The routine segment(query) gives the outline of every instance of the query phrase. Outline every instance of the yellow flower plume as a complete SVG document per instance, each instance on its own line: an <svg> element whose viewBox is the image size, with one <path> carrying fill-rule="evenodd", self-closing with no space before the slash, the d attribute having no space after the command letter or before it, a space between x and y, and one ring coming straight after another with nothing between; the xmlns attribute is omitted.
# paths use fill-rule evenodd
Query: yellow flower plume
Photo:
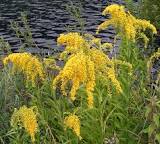
<svg viewBox="0 0 160 144"><path fill-rule="evenodd" d="M66 117L65 116L64 122L65 126L73 130L73 132L80 138L78 139L82 139L82 137L80 135L80 121L78 117L79 116L77 116L73 114L70 115Z"/></svg>
<svg viewBox="0 0 160 144"><path fill-rule="evenodd" d="M37 114L34 110L35 107L28 108L25 106L21 106L19 110L15 110L11 118L11 126L14 126L12 127L19 125L23 126L27 132L31 137L32 142L34 143L35 141L35 135L37 131L38 127L37 118L36 120Z"/></svg>
<svg viewBox="0 0 160 144"><path fill-rule="evenodd" d="M81 49L83 49L83 46L84 48L86 43L82 36L78 33L74 32L72 32L67 34L62 34L58 37L57 42L59 45L63 45L66 46L65 52L66 51L70 53L73 53L79 51Z"/></svg>
<svg viewBox="0 0 160 144"><path fill-rule="evenodd" d="M28 82L32 82L32 86L35 86L36 78L41 78L39 79L44 80L44 74L43 67L41 63L38 59L37 57L33 56L29 53L25 53L27 52L23 53L15 53L11 54L6 57L5 57L3 61L4 65L8 65L6 64L11 63L13 65L12 69L13 73L18 72L16 71L21 72L26 76L26 81Z"/></svg>
<svg viewBox="0 0 160 144"><path fill-rule="evenodd" d="M111 25L115 27L118 32L118 34L122 35L124 38L124 36L128 39L134 42L137 38L144 38L145 43L145 47L148 40L147 41L147 37L144 33L143 36L143 37L141 37L142 34L142 33L148 29L152 31L153 34L156 34L157 32L156 28L150 22L146 20L137 19L127 11L126 12L125 7L117 4L113 4L111 5L106 7L104 11L102 13L103 15L110 14L111 16L111 18L100 24L98 27L97 33L101 30L103 30L107 28L107 27Z"/></svg>
<svg viewBox="0 0 160 144"><path fill-rule="evenodd" d="M110 60L108 56L103 53L102 48L109 47L111 47L111 44L107 43L102 44L100 39L96 39L96 38L90 35L85 35L84 37L77 33L71 33L67 34L60 35L57 42L60 44L66 45L65 53L69 53L68 59L64 67L60 72L58 76L53 80L53 87L55 87L56 83L61 82L61 88L63 95L67 95L66 90L65 90L68 83L71 83L72 85L70 92L70 97L73 102L76 98L76 93L80 86L81 85L85 86L87 95L88 107L92 109L94 102L94 98L93 96L94 88L96 84L96 79L98 75L103 75L107 81L107 79L109 79L115 87L118 93L121 93L122 91L119 81L116 78L116 76L114 68L114 61ZM93 47L94 44L97 44L97 48Z"/></svg>
<svg viewBox="0 0 160 144"><path fill-rule="evenodd" d="M87 56L83 53L78 53L76 54L71 56L64 67L62 71L60 71L59 75L54 79L53 84L54 85L59 81L61 81L62 82L61 89L64 95L67 95L65 91L65 87L68 81L72 80L72 87L70 92L70 96L71 100L75 101L75 96L77 91L79 88L80 84L82 84L86 85L87 89L87 92L90 93L91 96L94 89L95 83L94 66L93 62L89 60L88 56Z"/></svg>

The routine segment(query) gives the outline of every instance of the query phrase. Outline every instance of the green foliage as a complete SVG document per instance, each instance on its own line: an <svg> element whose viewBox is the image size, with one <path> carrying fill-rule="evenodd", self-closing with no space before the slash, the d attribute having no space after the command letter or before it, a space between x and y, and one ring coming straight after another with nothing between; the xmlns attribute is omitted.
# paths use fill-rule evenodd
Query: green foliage
<svg viewBox="0 0 160 144"><path fill-rule="evenodd" d="M84 28L85 24L86 23L84 17L83 19L82 14L83 8L81 3L82 3L81 1L77 3L73 3L71 0L69 3L65 4L65 13L68 13L72 20L73 18L74 22L71 26L71 24L67 25L66 24L66 28L67 32L76 31L84 32Z"/></svg>
<svg viewBox="0 0 160 144"><path fill-rule="evenodd" d="M1 36L0 41L0 54L2 55L11 53L11 47L8 42L6 42Z"/></svg>
<svg viewBox="0 0 160 144"><path fill-rule="evenodd" d="M150 20L157 28L158 30L160 27L160 12L159 14L160 8L160 1L155 0L149 1L151 0L141 0L140 2L140 6L138 6L142 9L139 11L141 11L140 15L142 18Z"/></svg>
<svg viewBox="0 0 160 144"><path fill-rule="evenodd" d="M0 133L0 138L2 143L8 142L8 137L15 132L11 131L9 131L10 127L10 120L11 114L16 106L17 107L18 107L24 104L27 104L27 100L29 99L23 86L24 84L23 79L21 75L14 75L16 76L11 75L11 72L9 66L8 68L4 68L2 72L2 70L0 70L0 94L1 92L0 99L0 128L1 126Z"/></svg>
<svg viewBox="0 0 160 144"><path fill-rule="evenodd" d="M124 39L120 46L119 56L121 60L129 61L133 66L133 70L132 75L128 75L128 70L122 67L121 69L117 69L117 73L123 89L123 93L118 96L112 88L109 93L107 87L108 83L100 79L95 83L97 84L94 92L95 100L95 105L93 109L88 109L85 101L86 93L83 85L78 92L77 99L73 104L67 97L62 96L57 90L53 91L51 84L52 76L50 75L41 85L34 88L30 86L26 88L23 80L23 76L19 74L11 77L9 68L2 70L0 76L1 74L1 113L2 113L0 121L1 126L0 137L3 143L7 142L13 144L29 144L30 140L29 135L25 133L23 129L11 129L10 124L10 118L13 111L14 107L19 107L23 105L36 106L39 114L38 119L39 129L36 135L36 143L52 144L53 143L66 143L77 144L75 143L96 144L107 143L115 138L115 143L133 144L136 143L147 143L150 139L150 137L156 129L157 133L153 135L155 140L159 141L159 135L158 131L159 125L159 117L158 113L159 103L156 99L156 110L153 114L153 117L148 118L148 117L154 108L151 109L148 99L153 98L149 95L154 91L147 87L147 70L146 59L139 51L136 45ZM63 121L65 116L73 112L77 114L81 121L81 135L83 139L80 141L70 129L65 129Z"/></svg>
<svg viewBox="0 0 160 144"><path fill-rule="evenodd" d="M21 21L19 22L15 21L11 21L11 27L15 33L17 38L19 39L20 45L21 45L19 49L20 49L21 52L25 51L25 48L31 47L30 48L34 47L38 47L37 46L32 37L32 33L27 20L27 15L25 13L21 13L21 18L20 16Z"/></svg>
<svg viewBox="0 0 160 144"><path fill-rule="evenodd" d="M159 14L160 8L160 1L158 0L138 0L138 2L136 3L132 0L125 0L127 4L127 8L133 13L140 18L148 20L150 20L152 24L154 24L157 28L158 30L160 27L160 12Z"/></svg>

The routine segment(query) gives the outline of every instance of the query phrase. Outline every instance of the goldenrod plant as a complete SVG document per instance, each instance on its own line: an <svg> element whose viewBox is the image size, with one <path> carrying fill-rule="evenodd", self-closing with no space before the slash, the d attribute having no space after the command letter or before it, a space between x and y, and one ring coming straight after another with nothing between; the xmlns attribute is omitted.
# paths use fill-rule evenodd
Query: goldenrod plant
<svg viewBox="0 0 160 144"><path fill-rule="evenodd" d="M145 43L145 47L147 46L148 40L147 36L142 32L146 31L147 29L150 30L153 34L157 34L157 31L155 27L148 21L140 19L135 18L133 15L131 15L129 11L126 11L124 6L116 5L118 4L113 4L113 5L106 7L102 14L104 15L109 14L111 15L111 18L108 20L107 20L98 26L98 30L97 33L101 30L103 30L107 28L107 27L111 25L114 26L117 31L117 33L121 36L126 38L134 42L139 38L143 38L143 39Z"/></svg>
<svg viewBox="0 0 160 144"><path fill-rule="evenodd" d="M101 42L97 49L94 46L97 42L96 38L92 39L89 42L78 33L70 33L66 34L61 34L58 38L57 42L66 46L66 50L62 53L67 53L71 55L69 56L68 57L68 61L67 61L65 66L64 67L60 72L58 76L54 79L53 84L53 88L57 82L61 81L61 89L64 95L68 95L65 91L65 87L70 80L71 80L72 84L72 87L70 93L70 97L74 102L76 93L82 83L86 87L86 91L88 96L88 105L90 108L93 107L93 103L94 99L93 98L93 94L94 88L96 84L96 78L98 75L102 76L106 79L111 80L111 81L115 87L118 93L122 93L122 89L119 82L116 78L116 75L114 67L115 65L113 60L109 59L109 57L103 53L102 48L109 47L112 45L107 43L101 44Z"/></svg>
<svg viewBox="0 0 160 144"><path fill-rule="evenodd" d="M149 21L138 19L134 16L122 5L113 4L104 8L103 15L110 14L110 18L98 26L98 31L108 28L109 25L114 26L117 36L121 38L120 44L116 55L109 56L110 52L115 49L115 45L103 40L99 35L82 32L74 32L72 31L60 34L57 39L57 43L58 47L64 47L64 51L55 56L52 55L44 57L36 55L23 51L16 53L7 53L2 58L3 66L0 70L0 143L5 144L29 144L33 143L38 144L109 144L133 144L160 143L159 128L160 128L159 109L159 98L160 92L159 90L160 72L157 67L157 75L155 81L151 80L152 69L155 61L159 61L159 50L150 57L142 53L138 42L143 39L144 47L147 46L149 38L145 32L149 30L153 34L157 33L156 28ZM57 60L63 62L62 66L57 65Z"/></svg>
<svg viewBox="0 0 160 144"><path fill-rule="evenodd" d="M20 127L22 124L22 128L23 126L29 135L30 135L30 136L33 144L35 141L35 135L37 131L38 127L37 118L36 118L37 116L37 112L34 111L35 107L27 108L26 106L22 106L19 110L15 110L11 118L11 126L15 127L19 125Z"/></svg>
<svg viewBox="0 0 160 144"><path fill-rule="evenodd" d="M74 132L79 138L80 139L82 139L80 135L80 121L78 117L74 114L70 114L69 116L65 117L64 121L64 125L65 123L66 127L71 128Z"/></svg>
<svg viewBox="0 0 160 144"><path fill-rule="evenodd" d="M25 74L27 85L30 81L33 86L36 86L35 82L37 78L41 78L39 79L44 80L44 76L45 78L43 67L40 61L34 56L33 56L29 53L13 53L11 54L6 57L5 57L3 61L4 65L6 65L10 63L12 66L12 71L13 73L20 72L24 73L24 76Z"/></svg>

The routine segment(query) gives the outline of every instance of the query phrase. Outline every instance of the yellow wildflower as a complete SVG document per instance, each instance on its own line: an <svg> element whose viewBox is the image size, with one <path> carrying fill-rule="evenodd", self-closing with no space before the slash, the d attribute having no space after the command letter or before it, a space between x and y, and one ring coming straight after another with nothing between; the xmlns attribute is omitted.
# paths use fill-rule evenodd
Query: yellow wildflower
<svg viewBox="0 0 160 144"><path fill-rule="evenodd" d="M90 61L92 60L88 58L87 65L87 76L86 91L88 96L87 101L88 99L88 107L91 108L93 107L93 102L94 104L93 97L93 93L95 85L96 85L95 80L95 66L93 61Z"/></svg>
<svg viewBox="0 0 160 144"><path fill-rule="evenodd" d="M60 70L60 66L59 68L56 64L56 62L54 58L44 58L43 60L43 64L44 64L46 68L48 68Z"/></svg>
<svg viewBox="0 0 160 144"><path fill-rule="evenodd" d="M138 31L142 31L140 30L145 31L146 29L150 29L153 33L153 34L157 34L157 31L154 25L150 24L150 22L146 20L136 19L136 23L135 26Z"/></svg>
<svg viewBox="0 0 160 144"><path fill-rule="evenodd" d="M102 49L106 49L107 48L108 49L112 49L113 47L114 46L110 43L106 43L102 44Z"/></svg>
<svg viewBox="0 0 160 144"><path fill-rule="evenodd" d="M34 112L34 107L28 108L26 106L22 106L19 110L15 110L11 118L11 125L14 126L22 124L22 125L31 137L32 142L34 143L35 141L35 135L37 131L38 127L37 119L36 118L37 114L38 113Z"/></svg>
<svg viewBox="0 0 160 144"><path fill-rule="evenodd" d="M109 13L114 14L114 16L120 12L123 12L124 10L124 6L115 4L113 4L105 8L103 12L102 11L102 15L105 15Z"/></svg>
<svg viewBox="0 0 160 144"><path fill-rule="evenodd" d="M139 34L140 35L147 29L151 30L153 34L156 34L157 32L156 28L150 22L145 20L137 19L127 11L126 12L125 7L117 4L113 4L105 8L105 9L102 13L103 15L110 14L111 16L112 17L108 20L107 20L98 26L97 34L100 30L103 30L109 26L111 25L115 27L118 32L118 34L121 34L124 38L124 36L128 39L134 42L135 42L136 38L139 38ZM142 38L145 38L145 43L146 41L146 36Z"/></svg>
<svg viewBox="0 0 160 144"><path fill-rule="evenodd" d="M70 115L66 117L65 116L64 122L65 126L73 130L73 132L80 138L78 139L82 139L82 137L80 135L80 121L78 117L79 116L77 116L73 114Z"/></svg>
<svg viewBox="0 0 160 144"><path fill-rule="evenodd" d="M98 46L102 45L101 44L101 39L99 38L94 38L91 40L92 44L94 44Z"/></svg>
<svg viewBox="0 0 160 144"><path fill-rule="evenodd" d="M57 42L57 43L61 45L65 45L66 47L66 51L71 52L69 53L73 53L75 52L81 48L83 48L84 44L85 46L85 41L82 36L81 37L79 33L69 33L67 34L62 34L58 37Z"/></svg>
<svg viewBox="0 0 160 144"><path fill-rule="evenodd" d="M85 81L86 77L86 58L84 54L78 53L78 54L71 56L69 60L67 62L65 66L62 71L61 70L59 74L54 81L54 83L59 82L57 81L62 81L61 89L62 89L64 95L66 95L64 91L65 88L64 88L67 82L67 81L72 80L73 80L73 84L70 94L71 92L71 99L74 100L75 100L75 95L80 83Z"/></svg>
<svg viewBox="0 0 160 144"><path fill-rule="evenodd" d="M89 108L93 108L94 103L94 99L93 94L89 91L87 91L87 95L88 95L87 99L88 105Z"/></svg>
<svg viewBox="0 0 160 144"><path fill-rule="evenodd" d="M44 58L43 61L44 64L49 67L52 65L56 65L56 62L54 58Z"/></svg>
<svg viewBox="0 0 160 144"><path fill-rule="evenodd" d="M60 38L58 38L58 42L61 44L65 44L66 46L65 52L70 53L70 57L69 55L68 58L64 67L60 72L58 76L53 80L53 86L54 88L56 83L61 82L61 90L63 94L63 95L67 95L65 88L70 81L72 85L70 92L70 97L73 102L76 98L76 93L82 83L85 86L87 95L88 107L91 108L93 107L94 99L93 94L94 88L96 84L96 77L99 75L103 75L106 79L110 79L118 92L122 92L122 90L120 86L120 84L116 78L115 72L114 69L114 63L108 56L103 53L102 48L105 47L111 47L111 43L106 43L102 44L100 39L98 39L91 35L86 35L83 37L76 33L71 33L64 35L60 35ZM77 44L76 39L80 39L81 42ZM97 48L93 47L94 44L98 46ZM72 47L72 50L67 48L69 48ZM110 70L107 72L108 68ZM73 37L77 37L78 38L73 38ZM88 38L87 40L84 38Z"/></svg>
<svg viewBox="0 0 160 144"><path fill-rule="evenodd" d="M37 77L38 77L42 80L44 80L44 76L43 67L40 61L34 56L33 56L29 53L15 53L11 54L9 56L5 57L3 61L4 65L7 65L8 63L12 63L13 67L12 68L13 73L18 72L16 71L24 73L25 77L26 75L26 80L27 82L31 81L33 86L35 86L35 82Z"/></svg>
<svg viewBox="0 0 160 144"><path fill-rule="evenodd" d="M68 81L72 80L72 87L70 92L70 96L71 100L75 100L76 91L78 90L81 83L89 85L88 83L92 84L93 87L94 85L94 74L90 75L92 71L93 74L94 72L93 65L90 65L89 62L91 63L91 61L88 61L88 59L86 55L83 54L85 53L79 53L74 55L73 55L67 62L62 71L60 71L59 75L54 79L53 84L53 85L59 81L61 81L62 82L61 89L64 95L66 95L65 88L66 85ZM89 72L87 71L87 67L90 68L91 71ZM93 88L88 89L91 93L93 90ZM88 66L87 64L88 62ZM92 66L92 70L91 68Z"/></svg>
<svg viewBox="0 0 160 144"><path fill-rule="evenodd" d="M122 89L118 80L116 79L115 72L114 68L108 68L106 73L108 78L109 78L115 87L118 92L121 93L122 93Z"/></svg>
<svg viewBox="0 0 160 144"><path fill-rule="evenodd" d="M95 48L92 48L90 52L92 62L93 61L94 62L96 73L99 71L100 71L106 67L106 66L110 66L113 65L112 61L110 60L108 56L103 53L102 51Z"/></svg>
<svg viewBox="0 0 160 144"><path fill-rule="evenodd" d="M113 45L110 43L102 43L100 38L93 38L92 40L91 38L91 42L90 45L94 47L96 46L98 48L102 50L103 49L107 49L105 48L109 49L113 48Z"/></svg>

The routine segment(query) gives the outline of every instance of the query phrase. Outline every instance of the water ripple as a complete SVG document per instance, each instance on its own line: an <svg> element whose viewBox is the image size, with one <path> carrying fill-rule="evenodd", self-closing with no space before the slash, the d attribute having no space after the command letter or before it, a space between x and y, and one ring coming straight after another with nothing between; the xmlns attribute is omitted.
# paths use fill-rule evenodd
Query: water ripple
<svg viewBox="0 0 160 144"><path fill-rule="evenodd" d="M65 8L64 4L66 4L70 1L66 0L33 0L35 1L29 0L1 0L0 3L0 36L1 36L11 44L13 50L17 50L19 45L19 42L14 33L11 29L10 25L10 21L17 20L20 16L21 12L27 12L28 16L29 24L31 28L32 34L33 32L33 37L36 43L40 49L44 49L47 51L48 47L50 47L54 52L58 52L58 49L56 45L56 40L59 34L65 32L66 32L65 27L67 25L74 25L75 22L65 10ZM82 11L82 17L86 20L85 29L86 32L94 33L96 30L97 25L104 21L105 16L104 18L101 14L102 11L105 7L107 3L116 3L123 4L123 0L93 0L91 1L87 0L83 0L82 3L83 10ZM113 41L114 31L111 27L109 30L104 31L100 35L103 39L109 41ZM73 3L77 3L80 1L78 0L73 0ZM29 48L30 51L35 52L37 52L36 51Z"/></svg>

